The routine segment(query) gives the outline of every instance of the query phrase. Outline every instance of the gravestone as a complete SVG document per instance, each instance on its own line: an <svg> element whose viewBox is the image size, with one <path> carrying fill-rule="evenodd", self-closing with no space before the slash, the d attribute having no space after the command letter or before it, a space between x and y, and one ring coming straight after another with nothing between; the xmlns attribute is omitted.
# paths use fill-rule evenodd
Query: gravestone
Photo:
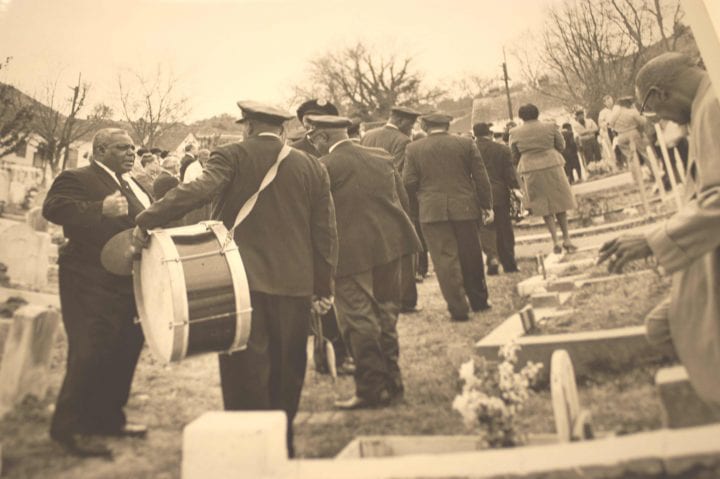
<svg viewBox="0 0 720 479"><path fill-rule="evenodd" d="M555 308L560 307L561 303L559 294L556 292L547 292L545 293L533 293L530 298L532 307L535 309L546 308Z"/></svg>
<svg viewBox="0 0 720 479"><path fill-rule="evenodd" d="M26 222L34 231L43 232L47 232L49 226L48 222L42 215L42 208L38 206L30 209L26 215Z"/></svg>
<svg viewBox="0 0 720 479"><path fill-rule="evenodd" d="M10 183L10 178L8 172L5 170L0 170L0 203L4 202L9 204L9 199L10 191L9 193Z"/></svg>
<svg viewBox="0 0 720 479"><path fill-rule="evenodd" d="M720 410L714 410L699 397L691 385L686 371L683 365L659 369L655 377L655 382L662 406L663 412L663 426L669 428L682 428L709 424L720 421Z"/></svg>
<svg viewBox="0 0 720 479"><path fill-rule="evenodd" d="M52 348L60 322L60 314L56 309L33 305L27 305L18 309L15 313L7 337L0 366L0 418L28 395L32 395L41 400L47 393L49 378L49 370Z"/></svg>
<svg viewBox="0 0 720 479"><path fill-rule="evenodd" d="M44 288L47 284L51 238L49 234L35 231L27 224L12 222L1 222L0 227L0 262L8 267L7 273L11 283L36 288Z"/></svg>
<svg viewBox="0 0 720 479"><path fill-rule="evenodd" d="M273 477L285 467L288 461L286 443L286 414L282 411L260 411L228 412L213 411L204 414L184 428L183 436L182 479L205 479L215 477L227 477L230 470L239 477L257 478L264 477Z"/></svg>

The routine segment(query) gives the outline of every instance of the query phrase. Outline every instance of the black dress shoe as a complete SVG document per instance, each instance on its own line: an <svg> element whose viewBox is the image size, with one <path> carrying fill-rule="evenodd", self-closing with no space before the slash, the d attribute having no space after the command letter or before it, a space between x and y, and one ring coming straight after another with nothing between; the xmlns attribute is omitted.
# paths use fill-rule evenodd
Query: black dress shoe
<svg viewBox="0 0 720 479"><path fill-rule="evenodd" d="M121 429L107 433L102 435L117 437L142 438L146 438L148 429L147 426L140 424L126 423Z"/></svg>
<svg viewBox="0 0 720 479"><path fill-rule="evenodd" d="M335 401L334 406L335 408L345 410L351 410L369 408L373 408L377 406L377 403L372 402L368 400L357 396L354 396L346 400L341 400Z"/></svg>
<svg viewBox="0 0 720 479"><path fill-rule="evenodd" d="M412 314L421 312L424 308L417 306L404 306L400 308L400 313L408 314Z"/></svg>
<svg viewBox="0 0 720 479"><path fill-rule="evenodd" d="M112 460L113 456L112 452L102 441L97 438L76 434L66 436L56 437L52 437L58 443L70 454L79 457L86 458L97 457Z"/></svg>
<svg viewBox="0 0 720 479"><path fill-rule="evenodd" d="M488 265L487 270L487 275L490 276L494 276L499 274L499 265L497 264L492 263Z"/></svg>
<svg viewBox="0 0 720 479"><path fill-rule="evenodd" d="M491 306L490 302L486 302L476 307L474 307L472 308L474 312L480 312L489 310L492 308L492 304Z"/></svg>
<svg viewBox="0 0 720 479"><path fill-rule="evenodd" d="M469 321L469 316L467 315L463 315L465 316L451 316L451 321L456 322L465 322Z"/></svg>

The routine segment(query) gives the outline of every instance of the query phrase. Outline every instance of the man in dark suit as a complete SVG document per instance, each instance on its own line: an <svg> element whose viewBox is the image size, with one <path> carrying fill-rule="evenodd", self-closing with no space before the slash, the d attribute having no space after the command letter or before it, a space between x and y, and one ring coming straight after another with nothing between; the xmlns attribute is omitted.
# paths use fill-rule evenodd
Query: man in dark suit
<svg viewBox="0 0 720 479"><path fill-rule="evenodd" d="M473 125L473 132L476 139L476 144L481 154L491 184L494 216L494 222L481 227L482 246L486 253L488 262L488 275L498 274L498 257L506 273L518 272L514 251L515 242L512 221L510 217L510 193L512 189L519 193L519 187L510 149L506 145L493 141L490 124L481 122Z"/></svg>
<svg viewBox="0 0 720 479"><path fill-rule="evenodd" d="M383 406L394 400L401 400L404 390L398 361L399 347L396 325L399 311L401 258L417 251L421 247L414 228L401 203L407 200L400 178L392 163L392 158L384 150L360 146L347 137L347 128L351 123L350 119L334 116L311 116L307 117L313 128L309 133L309 139L323 155L320 159L329 173L332 193L336 208L339 248L338 266L336 276L336 300L341 331L355 358L356 368L355 376L356 392L351 399L335 402L336 408L347 409Z"/></svg>
<svg viewBox="0 0 720 479"><path fill-rule="evenodd" d="M297 118L302 123L306 130L311 129L310 125L305 122L305 117L309 115L330 115L337 116L339 112L336 106L329 102L323 99L310 99L301 104L296 111ZM292 147L310 154L317 158L320 154L315 147L309 140L306 132L304 136L291 144Z"/></svg>
<svg viewBox="0 0 720 479"><path fill-rule="evenodd" d="M246 350L219 355L220 376L225 410L254 410L281 409L287 413L287 443L289 455L293 456L292 423L298 408L307 362L306 351L311 305L321 314L331 307L333 290L332 278L337 259L337 240L334 209L327 172L317 160L296 149L290 149L277 171L275 179L263 190L251 212L233 233L246 269L253 309L250 339ZM212 200L214 207L212 217L223 222L228 229L232 228L241 207L258 189L267 172L276 162L284 144L281 136L284 122L292 116L274 107L254 102L237 103L242 111L246 132L244 141L223 146L213 151L201 176L191 182L179 185L137 217L139 244L143 239L141 230L161 226Z"/></svg>
<svg viewBox="0 0 720 479"><path fill-rule="evenodd" d="M151 198L128 173L132 168L135 158L133 141L123 129L102 129L93 138L93 162L85 167L64 171L54 181L47 195L42 214L50 221L62 226L68 242L61 250L59 256L59 285L63 319L68 339L68 353L66 374L58 397L49 435L72 453L83 456L111 456L110 450L89 435L144 436L146 427L127 423L123 408L127 402L135 368L143 343L141 327L133 322L136 313L131 277L114 275L104 269L100 261L100 253L106 242L116 234L134 226L134 217L150 204Z"/></svg>
<svg viewBox="0 0 720 479"><path fill-rule="evenodd" d="M405 160L405 148L411 142L412 129L421 112L405 107L396 106L391 108L391 115L387 122L384 126L370 130L362 137L361 144L368 147L382 148L393 156L393 163L401 176ZM403 259L401 278L402 283L401 306L401 312L410 313L421 311L417 306L418 297L415 276L417 255L413 255ZM417 204L411 201L408 213L414 220L415 227L419 230L419 224L417 220Z"/></svg>
<svg viewBox="0 0 720 479"><path fill-rule="evenodd" d="M189 166L197 160L197 153L198 147L194 144L187 144L185 147L185 153L183 157L180 162L180 170L179 168L180 181L184 181L186 171Z"/></svg>
<svg viewBox="0 0 720 479"><path fill-rule="evenodd" d="M342 338L334 309L330 309L327 313L321 316L322 331L324 338L331 342L335 355L335 367L338 374L345 375L355 373L350 353ZM310 99L301 104L298 108L296 114L299 120L308 131L311 127L306 121L307 115L338 115L338 110L335 105L323 99ZM306 132L301 139L291 143L292 147L305 152L316 158L321 155L308 139ZM324 374L330 374L329 366L318 360L321 356L320 351L315 349L315 368L317 372ZM315 342L319 348L324 346L322 341Z"/></svg>
<svg viewBox="0 0 720 479"><path fill-rule="evenodd" d="M489 180L480 153L472 139L448 134L448 129L452 116L435 113L421 117L423 127L428 133L427 137L411 143L406 149L406 162L403 174L404 182L409 196L417 196L420 222L435 269L440 287L452 319L456 321L465 321L469 319L468 298L473 312L490 309L481 248L478 236L478 220L488 223L492 221L492 194Z"/></svg>

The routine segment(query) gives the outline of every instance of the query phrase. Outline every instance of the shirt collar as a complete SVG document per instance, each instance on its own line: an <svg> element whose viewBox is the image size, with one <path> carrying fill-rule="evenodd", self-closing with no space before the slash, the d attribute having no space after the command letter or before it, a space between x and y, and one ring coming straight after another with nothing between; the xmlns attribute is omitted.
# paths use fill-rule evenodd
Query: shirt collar
<svg viewBox="0 0 720 479"><path fill-rule="evenodd" d="M395 125L390 122L387 122L386 125L387 127L395 129L399 131L399 127Z"/></svg>
<svg viewBox="0 0 720 479"><path fill-rule="evenodd" d="M119 186L121 184L117 178L116 173L111 170L105 165L99 161L95 161L94 163L107 173ZM120 175L124 178L126 174L125 174Z"/></svg>
<svg viewBox="0 0 720 479"><path fill-rule="evenodd" d="M343 143L350 142L351 142L351 139L350 138L346 138L335 143L329 148L329 153L332 153L334 149Z"/></svg>
<svg viewBox="0 0 720 479"><path fill-rule="evenodd" d="M270 132L262 132L258 134L257 135L257 136L262 137L272 137L276 138L281 141L283 141L281 137L278 135L274 133Z"/></svg>
<svg viewBox="0 0 720 479"><path fill-rule="evenodd" d="M428 131L428 135L438 134L447 133L447 130L441 129L432 129Z"/></svg>

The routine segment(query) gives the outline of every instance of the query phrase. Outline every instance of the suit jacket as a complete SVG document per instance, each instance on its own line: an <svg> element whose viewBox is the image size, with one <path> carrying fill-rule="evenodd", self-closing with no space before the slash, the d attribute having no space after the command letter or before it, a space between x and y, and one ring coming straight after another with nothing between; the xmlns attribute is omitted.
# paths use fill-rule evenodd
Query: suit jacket
<svg viewBox="0 0 720 479"><path fill-rule="evenodd" d="M361 140L361 145L369 147L381 148L390 153L393 157L394 164L398 171L402 173L405 161L405 151L407 146L410 142L411 138L403 133L398 129L387 125L370 130L366 133Z"/></svg>
<svg viewBox="0 0 720 479"><path fill-rule="evenodd" d="M406 149L406 162L403 174L404 183L410 197L416 196L419 203L419 220L423 223L446 221L474 220L480 218L480 209L492 209L492 193L489 179L480 152L472 139L453 135L443 132L431 134L408 145Z"/></svg>
<svg viewBox="0 0 720 479"><path fill-rule="evenodd" d="M330 177L331 189L336 208L339 248L337 276L342 277L367 271L406 255L421 251L421 245L411 221L403 209L400 199L403 191L400 178L392 163L392 158L383 150L360 146L350 140L337 145L332 152L319 159L326 167Z"/></svg>
<svg viewBox="0 0 720 479"><path fill-rule="evenodd" d="M273 182L261 193L253 210L235 231L234 236L247 272L250 290L269 294L289 296L329 295L332 291L332 274L337 261L337 239L334 209L327 172L317 160L298 150L292 149L291 153L284 159ZM180 184L136 218L138 225L148 229L162 226L213 200L212 218L222 221L228 229L232 227L240 208L257 190L267 171L276 161L283 142L273 136L252 136L243 141L223 146L213 151L201 176L192 182Z"/></svg>
<svg viewBox="0 0 720 479"><path fill-rule="evenodd" d="M492 188L493 205L509 205L509 199L510 189L518 189L519 187L511 155L510 149L505 145L494 141L488 138L481 137L476 139L476 143L481 154Z"/></svg>
<svg viewBox="0 0 720 479"><path fill-rule="evenodd" d="M510 130L510 145L514 158L519 159L518 174L564 165L564 160L561 153L565 147L565 143L561 133L554 123L542 122L538 120L530 120Z"/></svg>
<svg viewBox="0 0 720 479"><path fill-rule="evenodd" d="M136 226L133 220L128 215L113 218L102 215L102 204L105 197L121 190L118 183L95 163L83 167L64 171L54 180L43 204L43 216L48 220L63 227L64 235L69 241L59 250L59 263L70 269L76 268L103 284L116 288L120 292L132 294L132 278L128 276L118 276L110 273L103 268L100 261L101 250L109 239L119 232ZM144 190L151 199L153 197Z"/></svg>
<svg viewBox="0 0 720 479"><path fill-rule="evenodd" d="M685 206L648 235L648 242L660 265L673 276L669 322L673 343L681 361L686 368L692 385L703 399L720 409L720 306L720 136L720 105L708 78L701 82L692 105L689 144L689 159L686 177Z"/></svg>
<svg viewBox="0 0 720 479"><path fill-rule="evenodd" d="M303 137L290 144L292 147L307 153L316 158L321 156L315 147L311 144L306 135L303 136Z"/></svg>

